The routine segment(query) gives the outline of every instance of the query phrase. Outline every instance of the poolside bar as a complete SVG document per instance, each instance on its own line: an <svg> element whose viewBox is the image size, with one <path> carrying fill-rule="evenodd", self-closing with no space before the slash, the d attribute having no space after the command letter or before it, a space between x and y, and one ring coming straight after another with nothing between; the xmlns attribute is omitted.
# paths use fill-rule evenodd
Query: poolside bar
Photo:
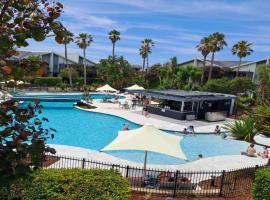
<svg viewBox="0 0 270 200"><path fill-rule="evenodd" d="M228 94L216 93L205 92L195 91L173 90L144 90L142 91L133 91L133 92L147 97L158 101L160 104L151 104L147 105L148 112L154 114L158 115L172 118L180 120L188 120L201 119L211 121L215 121L224 120L228 116L232 114L233 112L236 96Z"/></svg>

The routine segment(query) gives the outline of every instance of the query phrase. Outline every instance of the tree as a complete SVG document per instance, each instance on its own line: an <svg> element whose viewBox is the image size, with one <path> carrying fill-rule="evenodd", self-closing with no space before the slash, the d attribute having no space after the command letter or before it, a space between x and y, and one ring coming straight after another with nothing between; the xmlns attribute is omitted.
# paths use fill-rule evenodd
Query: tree
<svg viewBox="0 0 270 200"><path fill-rule="evenodd" d="M67 49L67 45L71 42L73 41L73 35L74 37L73 33L69 32L71 31L65 30L63 35L63 39L61 43L64 44L65 48L65 68L68 68L69 74L69 83L71 87L73 86L72 79L71 69L70 65L68 65Z"/></svg>
<svg viewBox="0 0 270 200"><path fill-rule="evenodd" d="M188 65L190 66L182 67L178 68L177 75L177 82L179 82L181 83L178 83L178 87L180 87L186 84L188 84L192 90L195 81L201 76L202 70L200 68L192 66Z"/></svg>
<svg viewBox="0 0 270 200"><path fill-rule="evenodd" d="M176 58L175 56L171 58L170 61L171 68L173 76L175 76L176 75L178 66L177 57Z"/></svg>
<svg viewBox="0 0 270 200"><path fill-rule="evenodd" d="M209 72L208 76L208 80L210 80L212 77L212 72L214 61L214 59L215 53L221 51L227 44L225 40L225 35L222 33L216 32L209 36L210 43L209 46L210 51L212 54L211 63Z"/></svg>
<svg viewBox="0 0 270 200"><path fill-rule="evenodd" d="M201 80L200 84L203 85L205 72L206 70L206 61L208 54L209 56L210 50L210 41L211 41L209 37L205 37L199 42L201 43L196 46L198 51L201 52L201 53L203 57L203 68L201 76Z"/></svg>
<svg viewBox="0 0 270 200"><path fill-rule="evenodd" d="M243 58L251 54L254 51L251 48L252 43L248 43L248 41L240 40L242 41L240 41L233 45L232 49L232 53L233 55L237 55L239 58L239 62L237 70L236 77L238 77L241 64L242 60L242 58Z"/></svg>
<svg viewBox="0 0 270 200"><path fill-rule="evenodd" d="M21 173L30 170L30 166L31 165L37 167L41 166L42 161L44 156L44 152L50 152L55 153L54 149L45 146L46 140L54 137L54 129L43 128L42 123L44 122L48 122L48 119L44 118L38 118L36 114L41 114L41 110L42 106L38 102L31 104L24 108L16 106L15 102L11 101L0 103L0 124L1 128L0 133L0 155L1 159L0 166L0 179ZM30 156L30 164L28 164L24 161Z"/></svg>
<svg viewBox="0 0 270 200"><path fill-rule="evenodd" d="M143 60L142 71L144 71L145 67L145 61L147 57L147 48L146 50L145 46L142 45L139 50L139 52Z"/></svg>
<svg viewBox="0 0 270 200"><path fill-rule="evenodd" d="M115 45L118 40L120 40L120 32L118 32L118 31L114 29L115 30L110 31L109 34L109 38L111 41L113 46L112 49L112 56L114 60L115 57Z"/></svg>
<svg viewBox="0 0 270 200"><path fill-rule="evenodd" d="M42 123L48 119L44 118L40 119L36 115L41 113L41 107L38 103L29 105L25 107L17 107L13 101L9 101L0 103L0 176L0 184L8 184L8 178L27 173L31 168L30 166L38 167L41 163L45 152L55 153L53 149L49 149L46 145L46 139L53 137L51 133L52 129L46 129L42 127ZM10 70L6 70L8 58L16 54L16 49L22 47L28 46L27 39L33 39L36 41L42 41L48 36L53 35L59 44L62 40L64 27L58 20L62 12L63 5L58 2L52 4L50 0L2 0L0 4L0 64L3 73L8 74ZM26 157L30 158L30 162L26 162ZM27 67L26 64L20 67Z"/></svg>
<svg viewBox="0 0 270 200"><path fill-rule="evenodd" d="M258 71L259 79L259 101L263 102L266 101L270 101L270 71L269 67L268 67L264 65L260 66Z"/></svg>
<svg viewBox="0 0 270 200"><path fill-rule="evenodd" d="M88 48L93 40L93 37L89 34L85 33L81 33L76 37L76 41L75 42L78 46L80 48L83 50L83 56L84 60L83 58L84 74L84 85L86 85L86 60L85 62L86 56L86 52L87 46Z"/></svg>
<svg viewBox="0 0 270 200"><path fill-rule="evenodd" d="M140 54L143 58L144 62L143 63L143 69L144 71L145 63L145 59L146 61L146 68L150 67L149 66L149 54L153 53L152 52L152 48L154 45L154 41L153 43L152 39L146 38L142 41L142 45L140 49Z"/></svg>
<svg viewBox="0 0 270 200"><path fill-rule="evenodd" d="M53 6L49 0L29 0L25 1L15 0L2 0L0 4L0 44L0 57L1 65L4 66L6 58L8 58L16 54L15 48L25 47L28 46L28 39L33 39L36 41L43 41L45 38L53 33L57 42L61 41L63 34L63 30L64 28L58 19L62 13L63 5L57 1Z"/></svg>
<svg viewBox="0 0 270 200"><path fill-rule="evenodd" d="M67 68L65 68L61 69L60 74L61 77L66 79L70 79L70 75L72 79L75 79L79 77L79 73L78 72L75 68L71 67Z"/></svg>
<svg viewBox="0 0 270 200"><path fill-rule="evenodd" d="M130 64L122 56L120 57L115 57L115 59L114 59L110 56L106 59L101 59L97 68L97 72L98 74L104 82L109 84L118 89L121 89L125 87L129 86L131 80L133 76L133 72Z"/></svg>

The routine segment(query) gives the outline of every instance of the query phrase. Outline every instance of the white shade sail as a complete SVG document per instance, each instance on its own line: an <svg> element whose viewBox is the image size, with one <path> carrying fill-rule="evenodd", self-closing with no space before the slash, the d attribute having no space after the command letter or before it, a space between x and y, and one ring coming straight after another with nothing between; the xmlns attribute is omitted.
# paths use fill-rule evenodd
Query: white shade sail
<svg viewBox="0 0 270 200"><path fill-rule="evenodd" d="M256 135L254 138L254 141L259 144L263 145L268 146L270 147L270 137L266 137L265 135L259 134L260 135Z"/></svg>
<svg viewBox="0 0 270 200"><path fill-rule="evenodd" d="M111 87L111 86L107 84L103 86L96 89L98 90L95 91L101 91L104 92L102 91L109 92L116 92L117 90Z"/></svg>
<svg viewBox="0 0 270 200"><path fill-rule="evenodd" d="M176 136L162 131L158 129L152 125L144 125L143 127L136 129L128 131L120 131L118 135L115 140L108 145L102 149L102 151L119 150L138 150L149 151L164 154L175 157L181 159L188 160L181 148L180 143L183 137Z"/></svg>
<svg viewBox="0 0 270 200"><path fill-rule="evenodd" d="M133 85L124 89L128 90L144 90L144 88L136 84Z"/></svg>

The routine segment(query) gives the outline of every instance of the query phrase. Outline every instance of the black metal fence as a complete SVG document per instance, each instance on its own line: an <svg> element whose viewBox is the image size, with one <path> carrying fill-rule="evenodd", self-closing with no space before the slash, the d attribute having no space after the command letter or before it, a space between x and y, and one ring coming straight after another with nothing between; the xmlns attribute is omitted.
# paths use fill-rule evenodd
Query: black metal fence
<svg viewBox="0 0 270 200"><path fill-rule="evenodd" d="M114 170L118 171L122 176L126 177L129 181L131 189L138 192L152 193L172 196L191 195L214 196L236 196L251 191L252 186L255 176L255 171L265 166L259 166L227 171L198 171L166 170L152 169L148 168L145 171L143 168L125 165L120 165L77 158L67 157L65 156L47 155L43 164L43 168L83 168L87 169L94 168Z"/></svg>

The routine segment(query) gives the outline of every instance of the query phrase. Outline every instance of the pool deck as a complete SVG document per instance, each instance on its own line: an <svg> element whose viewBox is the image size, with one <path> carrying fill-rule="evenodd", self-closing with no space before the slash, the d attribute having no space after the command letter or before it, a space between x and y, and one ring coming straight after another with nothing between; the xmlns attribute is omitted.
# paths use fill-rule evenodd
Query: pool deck
<svg viewBox="0 0 270 200"><path fill-rule="evenodd" d="M216 125L220 126L222 131L224 131L223 126L227 123L232 122L235 120L227 118L225 121L213 122L209 122L197 120L190 121L182 120L177 120L170 118L156 115L150 114L146 117L142 114L142 107L137 107L134 109L125 109L119 108L119 104L109 103L102 103L98 100L94 100L92 104L98 108L94 109L85 109L78 107L75 108L86 111L95 112L113 115L123 118L140 125L151 124L160 129L174 131L178 132L182 132L184 128L186 128L191 125L193 125L196 133L213 133Z"/></svg>
<svg viewBox="0 0 270 200"><path fill-rule="evenodd" d="M234 170L244 168L264 165L267 163L267 159L263 159L259 157L249 157L242 155L228 155L226 156L219 156L204 158L191 162L187 162L186 164L172 165L167 165L147 164L148 168L160 169L167 170L195 171L211 171ZM69 157L80 158L84 158L90 160L108 163L116 163L119 165L128 165L132 167L143 167L143 164L130 161L115 157L105 153L94 150L87 149L83 148L61 145L49 144L49 146L55 148L57 155L63 155ZM61 167L61 159L58 163L54 163L52 167L56 166ZM78 161L77 165L81 167L81 162ZM68 165L64 167L69 167Z"/></svg>

